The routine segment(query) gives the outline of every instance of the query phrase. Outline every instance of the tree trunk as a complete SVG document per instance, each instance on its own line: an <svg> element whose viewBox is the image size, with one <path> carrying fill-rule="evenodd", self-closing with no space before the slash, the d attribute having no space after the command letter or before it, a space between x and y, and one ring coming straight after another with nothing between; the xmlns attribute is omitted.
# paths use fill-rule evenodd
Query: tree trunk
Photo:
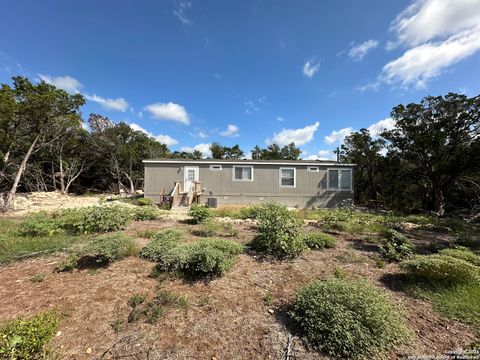
<svg viewBox="0 0 480 360"><path fill-rule="evenodd" d="M38 134L30 146L21 163L16 175L10 191L8 193L3 206L5 211L9 209L14 199L18 185L19 182L22 176L29 158L38 141L40 137Z"/></svg>
<svg viewBox="0 0 480 360"><path fill-rule="evenodd" d="M59 160L60 176L60 180L61 194L64 195L65 195L65 176L63 168L63 160L61 155L59 158Z"/></svg>
<svg viewBox="0 0 480 360"><path fill-rule="evenodd" d="M132 195L135 193L135 189L134 184L131 177L125 172L125 174L129 182L130 186L129 194Z"/></svg>
<svg viewBox="0 0 480 360"><path fill-rule="evenodd" d="M438 216L444 216L445 212L445 202L443 190L437 181L433 181L434 202L435 212L436 212Z"/></svg>

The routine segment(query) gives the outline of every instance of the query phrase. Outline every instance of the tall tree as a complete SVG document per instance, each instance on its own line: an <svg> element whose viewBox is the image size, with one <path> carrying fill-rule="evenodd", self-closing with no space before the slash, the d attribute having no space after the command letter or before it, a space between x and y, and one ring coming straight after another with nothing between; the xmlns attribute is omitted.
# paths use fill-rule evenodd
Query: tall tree
<svg viewBox="0 0 480 360"><path fill-rule="evenodd" d="M432 195L434 209L438 215L442 216L445 211L446 200L445 195L465 172L478 162L478 154L471 150L477 148L480 141L480 96L469 98L464 95L449 93L448 95L435 97L430 96L426 97L418 104L398 105L392 110L391 115L396 124L394 129L385 132L381 135L390 143L390 151L397 154L400 158L412 164L421 178L428 186Z"/></svg>
<svg viewBox="0 0 480 360"><path fill-rule="evenodd" d="M260 148L257 144L251 151L251 155L252 159L261 160L299 160L301 153L301 151L293 142L281 148L278 144L271 144L266 148Z"/></svg>

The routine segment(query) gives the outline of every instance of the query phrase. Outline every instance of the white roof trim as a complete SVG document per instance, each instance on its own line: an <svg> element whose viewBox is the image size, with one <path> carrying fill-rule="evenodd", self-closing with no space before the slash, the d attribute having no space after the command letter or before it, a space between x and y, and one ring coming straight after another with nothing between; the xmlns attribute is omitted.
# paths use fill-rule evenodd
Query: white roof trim
<svg viewBox="0 0 480 360"><path fill-rule="evenodd" d="M268 165L291 166L330 166L349 167L353 167L357 164L346 163L324 162L301 162L297 163L293 162L281 162L257 161L253 160L251 161L247 160L231 161L209 161L204 160L200 161L196 160L179 160L181 161L173 160L143 160L142 162L146 164L158 163L171 164L220 164L229 165L227 164L236 165Z"/></svg>

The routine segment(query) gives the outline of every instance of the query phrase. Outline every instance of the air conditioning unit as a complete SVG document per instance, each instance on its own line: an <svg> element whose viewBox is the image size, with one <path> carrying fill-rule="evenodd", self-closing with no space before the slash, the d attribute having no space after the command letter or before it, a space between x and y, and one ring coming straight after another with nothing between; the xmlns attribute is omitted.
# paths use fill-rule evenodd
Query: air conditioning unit
<svg viewBox="0 0 480 360"><path fill-rule="evenodd" d="M209 197L207 200L207 206L210 208L217 208L218 206L218 199L215 197Z"/></svg>

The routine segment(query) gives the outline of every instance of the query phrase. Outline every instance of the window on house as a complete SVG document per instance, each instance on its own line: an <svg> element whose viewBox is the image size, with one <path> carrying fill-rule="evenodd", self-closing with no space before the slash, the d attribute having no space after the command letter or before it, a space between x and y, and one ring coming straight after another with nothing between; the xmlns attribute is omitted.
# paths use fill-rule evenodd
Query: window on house
<svg viewBox="0 0 480 360"><path fill-rule="evenodd" d="M253 181L253 167L251 166L234 166L233 169L233 180L236 181Z"/></svg>
<svg viewBox="0 0 480 360"><path fill-rule="evenodd" d="M319 167L313 166L308 166L307 169L308 172L319 172Z"/></svg>
<svg viewBox="0 0 480 360"><path fill-rule="evenodd" d="M280 186L283 187L295 187L296 183L296 169L294 168L280 168Z"/></svg>
<svg viewBox="0 0 480 360"><path fill-rule="evenodd" d="M352 176L351 169L328 169L327 190L332 191L352 191Z"/></svg>
<svg viewBox="0 0 480 360"><path fill-rule="evenodd" d="M222 165L210 165L210 170L217 171L221 171L222 169Z"/></svg>

